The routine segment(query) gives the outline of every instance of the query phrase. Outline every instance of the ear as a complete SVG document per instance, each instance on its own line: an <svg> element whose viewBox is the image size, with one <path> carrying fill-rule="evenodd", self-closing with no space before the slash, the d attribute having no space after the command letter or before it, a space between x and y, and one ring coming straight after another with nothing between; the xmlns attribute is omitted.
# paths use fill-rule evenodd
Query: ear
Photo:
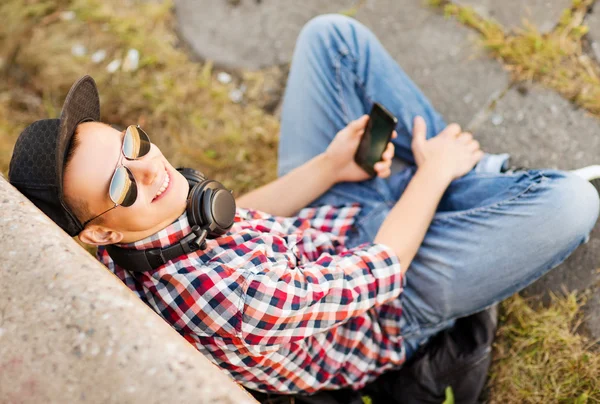
<svg viewBox="0 0 600 404"><path fill-rule="evenodd" d="M115 244L120 242L123 238L123 233L122 233L100 225L89 225L78 235L79 239L84 243L97 246L102 245Z"/></svg>

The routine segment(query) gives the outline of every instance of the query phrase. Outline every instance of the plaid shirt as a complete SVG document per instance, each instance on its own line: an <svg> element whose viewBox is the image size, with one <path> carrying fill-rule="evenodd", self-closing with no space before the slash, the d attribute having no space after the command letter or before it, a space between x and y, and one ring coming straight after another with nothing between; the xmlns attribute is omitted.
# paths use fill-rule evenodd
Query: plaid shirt
<svg viewBox="0 0 600 404"><path fill-rule="evenodd" d="M302 209L296 217L278 217L254 210L237 208L234 225L226 235L208 241L206 249L182 256L151 272L131 273L115 265L103 247L98 249L98 258L135 293L209 359L227 372L238 382L251 389L288 393L311 393L321 389L335 389L347 386L360 388L388 369L400 367L405 357L400 327L401 306L399 297L404 283L397 257L389 247L368 242L350 249L345 246L346 234L353 224L361 206L354 204L339 207L327 206ZM141 249L168 246L191 232L187 217L184 213L174 224L147 238L124 247Z"/></svg>

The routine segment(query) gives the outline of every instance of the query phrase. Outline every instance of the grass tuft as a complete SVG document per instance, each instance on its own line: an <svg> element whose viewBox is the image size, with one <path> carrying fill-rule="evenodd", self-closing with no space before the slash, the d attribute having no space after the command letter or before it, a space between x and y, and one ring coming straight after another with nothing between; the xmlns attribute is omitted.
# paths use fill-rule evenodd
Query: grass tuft
<svg viewBox="0 0 600 404"><path fill-rule="evenodd" d="M542 34L533 25L526 23L524 27L509 34L505 33L500 25L493 21L481 17L472 8L449 4L444 6L445 14L478 31L482 35L481 42L494 58L499 59L512 74L514 81L538 81L555 90L566 98L581 106L596 115L600 115L600 66L582 51L582 39L589 29L583 24L584 18L594 0L574 0L571 8L564 11L555 29L551 33Z"/></svg>
<svg viewBox="0 0 600 404"><path fill-rule="evenodd" d="M172 4L136 1L125 4L116 0L35 1L24 4L19 0L6 0L0 7L0 13L8 23L0 25L0 58L4 76L0 83L0 169L6 174L13 144L20 131L34 120L58 116L67 91L77 78L86 73L94 77L100 89L102 120L122 126L137 123L144 127L169 160L176 166L182 165L203 170L207 175L216 177L240 194L275 177L277 135L279 128L278 121L253 103L233 103L228 95L235 83L225 85L217 82L211 63L194 63L178 46L178 38L174 35ZM114 60L123 61L129 49L137 49L140 55L139 69L132 71L120 68L112 74L107 71L107 65ZM90 55L99 50L106 51L106 60L94 64ZM71 49L76 45L83 45L87 52L81 56L74 56ZM63 18L66 12L74 12L74 19Z"/></svg>
<svg viewBox="0 0 600 404"><path fill-rule="evenodd" d="M495 345L495 352L491 375L491 403L557 403L561 402L582 403L600 403L600 354L593 351L589 340L577 331L581 323L580 307L584 302L578 301L574 293L560 298L553 296L550 307L536 309L523 298L517 295L502 304L501 325Z"/></svg>

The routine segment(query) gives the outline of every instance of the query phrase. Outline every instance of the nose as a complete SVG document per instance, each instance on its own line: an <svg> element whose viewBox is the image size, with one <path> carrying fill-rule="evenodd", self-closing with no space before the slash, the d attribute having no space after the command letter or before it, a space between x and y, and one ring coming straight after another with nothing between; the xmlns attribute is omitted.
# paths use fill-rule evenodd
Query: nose
<svg viewBox="0 0 600 404"><path fill-rule="evenodd" d="M158 175L163 171L163 165L158 158L144 158L137 160L127 161L126 165L132 173L138 185L149 185L153 184Z"/></svg>

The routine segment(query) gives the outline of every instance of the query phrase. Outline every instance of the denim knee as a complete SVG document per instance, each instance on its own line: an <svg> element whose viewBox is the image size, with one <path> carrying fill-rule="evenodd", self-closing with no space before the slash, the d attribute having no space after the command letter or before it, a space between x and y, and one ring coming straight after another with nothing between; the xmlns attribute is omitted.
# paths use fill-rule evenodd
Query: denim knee
<svg viewBox="0 0 600 404"><path fill-rule="evenodd" d="M306 42L312 46L323 44L331 48L335 48L343 54L353 51L352 46L354 29L362 24L352 18L339 14L323 14L313 18L306 23L299 34L298 43L302 43Z"/></svg>
<svg viewBox="0 0 600 404"><path fill-rule="evenodd" d="M324 14L314 17L305 24L301 31L300 36L307 36L311 37L321 35L326 32L329 32L333 29L339 28L345 24L351 24L357 22L354 19L340 14L335 14Z"/></svg>
<svg viewBox="0 0 600 404"><path fill-rule="evenodd" d="M600 210L600 198L597 191L591 183L574 174L567 172L562 172L560 176L553 178L551 189L551 201L548 201L555 213L555 224L557 232L566 237L567 241L580 238L587 240L598 219Z"/></svg>

